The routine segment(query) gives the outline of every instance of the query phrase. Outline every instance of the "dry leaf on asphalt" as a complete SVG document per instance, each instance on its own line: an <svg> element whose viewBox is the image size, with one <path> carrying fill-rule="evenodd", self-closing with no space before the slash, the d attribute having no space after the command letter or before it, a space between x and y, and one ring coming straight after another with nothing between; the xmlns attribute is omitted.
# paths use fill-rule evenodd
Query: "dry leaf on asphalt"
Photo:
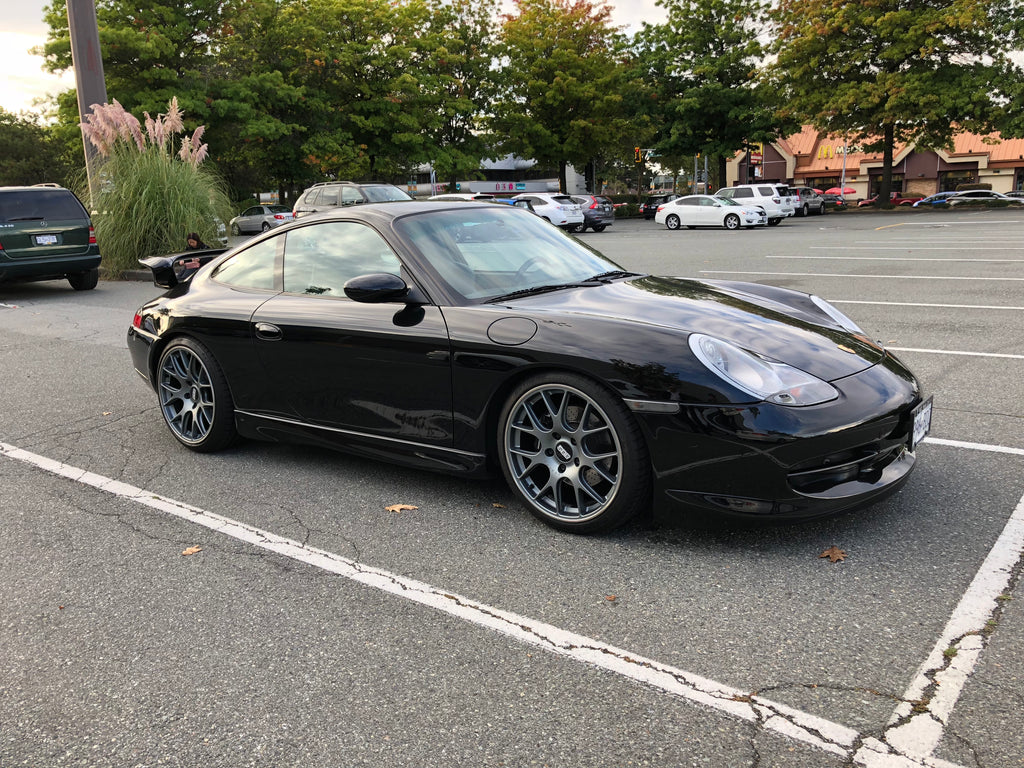
<svg viewBox="0 0 1024 768"><path fill-rule="evenodd" d="M495 502L493 504L492 502L492 507L497 508L505 508L504 504L499 503Z"/></svg>
<svg viewBox="0 0 1024 768"><path fill-rule="evenodd" d="M189 556L197 553L202 551L202 548L197 545L196 546L192 546L181 552L182 556Z"/></svg>
<svg viewBox="0 0 1024 768"><path fill-rule="evenodd" d="M844 551L833 545L833 546L827 549L819 555L819 558L829 557L830 562L844 561L848 554Z"/></svg>
<svg viewBox="0 0 1024 768"><path fill-rule="evenodd" d="M417 506L406 504L392 504L394 505L386 506L386 510L391 512L398 513L409 510L416 510L419 508Z"/></svg>

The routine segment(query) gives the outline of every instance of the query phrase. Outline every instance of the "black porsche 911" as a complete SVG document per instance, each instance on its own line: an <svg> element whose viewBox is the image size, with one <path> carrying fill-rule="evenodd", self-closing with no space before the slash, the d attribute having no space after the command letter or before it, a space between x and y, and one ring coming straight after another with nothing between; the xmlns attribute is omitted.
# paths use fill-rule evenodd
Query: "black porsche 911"
<svg viewBox="0 0 1024 768"><path fill-rule="evenodd" d="M176 440L194 451L218 451L240 436L273 441L300 441L421 468L478 476L500 471L532 514L563 531L592 532L610 529L647 510L657 519L699 512L706 516L794 520L843 511L875 501L904 484L915 464L915 449L930 427L931 407L911 372L838 310L816 296L759 284L660 277L628 272L530 212L504 206L413 202L358 206L309 216L228 250L145 259L165 293L139 309L127 336L135 370L155 389L161 413Z"/></svg>

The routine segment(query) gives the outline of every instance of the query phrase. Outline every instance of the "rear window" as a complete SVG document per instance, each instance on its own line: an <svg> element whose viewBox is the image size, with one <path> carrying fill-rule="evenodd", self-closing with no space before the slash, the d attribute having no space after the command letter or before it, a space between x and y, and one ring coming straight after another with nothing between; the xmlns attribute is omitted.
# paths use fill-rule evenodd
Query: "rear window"
<svg viewBox="0 0 1024 768"><path fill-rule="evenodd" d="M267 207L270 213L287 213L291 212L291 209L285 206L279 205L272 205Z"/></svg>
<svg viewBox="0 0 1024 768"><path fill-rule="evenodd" d="M35 221L45 220L50 221L78 219L88 219L88 215L83 206L71 192L65 189L24 189L20 190L0 190L0 222Z"/></svg>
<svg viewBox="0 0 1024 768"><path fill-rule="evenodd" d="M551 199L556 202L562 204L572 204L575 202L571 197L563 195L553 196Z"/></svg>

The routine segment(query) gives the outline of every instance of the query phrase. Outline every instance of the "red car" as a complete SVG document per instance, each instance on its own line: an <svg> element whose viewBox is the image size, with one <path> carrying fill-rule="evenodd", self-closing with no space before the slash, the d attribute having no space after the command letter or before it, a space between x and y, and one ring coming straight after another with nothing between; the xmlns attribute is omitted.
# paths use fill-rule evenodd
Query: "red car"
<svg viewBox="0 0 1024 768"><path fill-rule="evenodd" d="M920 195L905 196L898 192L894 191L890 193L890 205L912 205L924 197ZM878 196L876 196L860 201L857 206L867 206L874 205L877 201Z"/></svg>

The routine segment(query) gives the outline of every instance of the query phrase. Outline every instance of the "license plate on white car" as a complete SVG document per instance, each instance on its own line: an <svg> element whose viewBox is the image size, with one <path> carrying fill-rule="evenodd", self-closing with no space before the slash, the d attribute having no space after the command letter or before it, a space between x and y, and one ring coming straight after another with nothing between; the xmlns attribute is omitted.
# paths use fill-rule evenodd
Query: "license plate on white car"
<svg viewBox="0 0 1024 768"><path fill-rule="evenodd" d="M36 235L34 239L36 245L55 245L58 241L57 235L49 234L43 235Z"/></svg>
<svg viewBox="0 0 1024 768"><path fill-rule="evenodd" d="M917 406L912 413L912 428L910 437L909 448L913 452L917 446L929 432L931 423L933 399L930 396L928 399Z"/></svg>

